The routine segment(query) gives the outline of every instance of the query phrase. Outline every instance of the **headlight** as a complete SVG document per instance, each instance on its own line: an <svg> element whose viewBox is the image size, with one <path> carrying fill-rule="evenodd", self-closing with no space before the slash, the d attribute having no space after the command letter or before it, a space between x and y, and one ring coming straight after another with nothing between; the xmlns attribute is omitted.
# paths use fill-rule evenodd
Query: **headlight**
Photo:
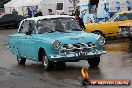
<svg viewBox="0 0 132 88"><path fill-rule="evenodd" d="M101 36L98 40L99 44L104 45L105 43L105 38Z"/></svg>
<svg viewBox="0 0 132 88"><path fill-rule="evenodd" d="M52 44L53 48L57 49L60 48L60 42L58 40L54 40Z"/></svg>

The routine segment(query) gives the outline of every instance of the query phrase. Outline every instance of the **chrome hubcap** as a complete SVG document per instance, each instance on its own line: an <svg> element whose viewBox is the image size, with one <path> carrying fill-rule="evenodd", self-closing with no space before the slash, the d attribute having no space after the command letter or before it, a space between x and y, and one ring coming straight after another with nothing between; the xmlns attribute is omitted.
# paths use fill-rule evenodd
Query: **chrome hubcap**
<svg viewBox="0 0 132 88"><path fill-rule="evenodd" d="M20 62L21 60L21 58L19 57L17 57L17 61Z"/></svg>
<svg viewBox="0 0 132 88"><path fill-rule="evenodd" d="M47 56L43 57L44 60L43 65L46 67L48 67L48 60Z"/></svg>

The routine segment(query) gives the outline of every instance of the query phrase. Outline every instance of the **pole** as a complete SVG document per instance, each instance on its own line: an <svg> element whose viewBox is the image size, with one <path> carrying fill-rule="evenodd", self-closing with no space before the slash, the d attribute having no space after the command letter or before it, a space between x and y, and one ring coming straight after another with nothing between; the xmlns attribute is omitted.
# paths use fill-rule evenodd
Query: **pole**
<svg viewBox="0 0 132 88"><path fill-rule="evenodd" d="M73 1L74 13L76 10L76 4L75 0L73 0Z"/></svg>

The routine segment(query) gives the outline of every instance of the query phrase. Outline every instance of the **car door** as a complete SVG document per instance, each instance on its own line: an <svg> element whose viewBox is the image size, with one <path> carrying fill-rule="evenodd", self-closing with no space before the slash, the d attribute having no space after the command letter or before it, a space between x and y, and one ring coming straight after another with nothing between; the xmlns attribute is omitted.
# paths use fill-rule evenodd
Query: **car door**
<svg viewBox="0 0 132 88"><path fill-rule="evenodd" d="M118 27L119 25L124 23L124 21L116 21L114 22L110 22L109 25L108 29L109 31L109 35L114 36L118 35L119 32Z"/></svg>
<svg viewBox="0 0 132 88"><path fill-rule="evenodd" d="M29 24L29 33L30 31L29 35L28 32L25 36L25 44L26 48L25 46L26 52L25 50L26 56L27 56L31 59L35 59L36 55L34 45L35 47L35 42L34 38L36 35L36 29L37 29L35 21L31 20L30 19L28 26Z"/></svg>
<svg viewBox="0 0 132 88"><path fill-rule="evenodd" d="M20 35L16 36L17 44L20 56L25 57L27 57L26 51L26 47L28 46L25 45L25 41L27 36L26 35L27 30L28 32L29 26L28 24L30 23L26 20L24 21L23 21L19 28L18 33Z"/></svg>
<svg viewBox="0 0 132 88"><path fill-rule="evenodd" d="M8 24L9 24L8 21L8 19L7 18L9 14L5 14L1 16L0 19L0 26L4 26Z"/></svg>

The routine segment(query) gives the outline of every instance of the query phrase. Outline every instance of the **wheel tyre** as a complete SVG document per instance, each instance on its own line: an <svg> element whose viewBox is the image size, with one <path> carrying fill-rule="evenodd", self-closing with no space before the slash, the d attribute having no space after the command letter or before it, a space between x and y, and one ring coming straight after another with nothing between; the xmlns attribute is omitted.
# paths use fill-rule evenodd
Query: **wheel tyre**
<svg viewBox="0 0 132 88"><path fill-rule="evenodd" d="M54 64L53 65L53 61L50 61L47 56L47 55L44 56L43 54L42 59L42 64L45 70L51 70L52 69Z"/></svg>
<svg viewBox="0 0 132 88"><path fill-rule="evenodd" d="M17 60L18 64L23 65L25 64L26 60L26 58L23 58L19 56L17 56Z"/></svg>
<svg viewBox="0 0 132 88"><path fill-rule="evenodd" d="M88 64L89 62L90 67L98 67L98 66L100 62L100 57L98 57L94 58L88 59Z"/></svg>

